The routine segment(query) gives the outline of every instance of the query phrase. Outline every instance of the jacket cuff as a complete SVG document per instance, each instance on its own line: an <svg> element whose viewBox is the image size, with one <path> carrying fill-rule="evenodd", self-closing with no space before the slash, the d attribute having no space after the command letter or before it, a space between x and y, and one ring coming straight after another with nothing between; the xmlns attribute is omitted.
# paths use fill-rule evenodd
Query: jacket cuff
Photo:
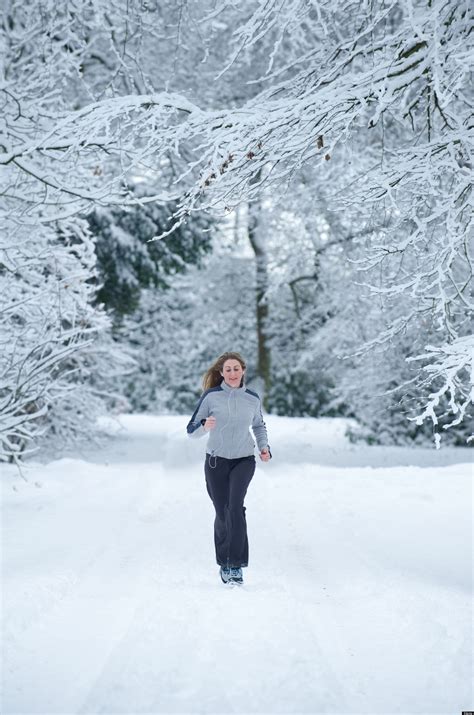
<svg viewBox="0 0 474 715"><path fill-rule="evenodd" d="M206 420L201 420L201 425L196 429L188 435L192 438L197 438L202 437L205 433L206 435L206 431L204 428L203 424Z"/></svg>

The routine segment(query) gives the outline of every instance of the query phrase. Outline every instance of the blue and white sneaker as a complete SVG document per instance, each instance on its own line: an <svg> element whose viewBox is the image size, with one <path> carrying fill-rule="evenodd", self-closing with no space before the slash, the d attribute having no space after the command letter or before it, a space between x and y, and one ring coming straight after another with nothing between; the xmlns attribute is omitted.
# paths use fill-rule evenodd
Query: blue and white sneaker
<svg viewBox="0 0 474 715"><path fill-rule="evenodd" d="M231 567L230 570L230 580L235 583L239 584L243 584L243 579L242 568L238 567Z"/></svg>
<svg viewBox="0 0 474 715"><path fill-rule="evenodd" d="M221 566L220 568L220 572L221 580L226 584L230 582L231 580L231 570L230 568L225 566Z"/></svg>

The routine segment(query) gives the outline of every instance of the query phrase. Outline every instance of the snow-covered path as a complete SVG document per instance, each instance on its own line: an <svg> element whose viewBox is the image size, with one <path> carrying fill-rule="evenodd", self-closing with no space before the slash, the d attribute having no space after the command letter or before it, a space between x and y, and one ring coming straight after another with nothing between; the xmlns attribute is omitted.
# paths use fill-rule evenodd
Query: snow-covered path
<svg viewBox="0 0 474 715"><path fill-rule="evenodd" d="M357 448L344 443L341 421L266 417L275 460L266 465L259 463L246 499L251 564L244 571L245 587L230 589L220 583L212 545L213 508L205 489L203 467L204 440L188 440L184 434L186 417L122 417L125 428L105 451L30 466L27 485L19 481L12 467L2 467L3 714L168 713L442 713L448 715L472 708L472 479L469 450Z"/></svg>

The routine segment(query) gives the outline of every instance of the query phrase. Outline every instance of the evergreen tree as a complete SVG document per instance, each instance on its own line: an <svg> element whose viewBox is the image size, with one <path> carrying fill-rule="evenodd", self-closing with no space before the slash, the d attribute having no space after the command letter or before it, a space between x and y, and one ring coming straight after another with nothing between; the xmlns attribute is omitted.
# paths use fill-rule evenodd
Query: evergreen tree
<svg viewBox="0 0 474 715"><path fill-rule="evenodd" d="M151 240L166 230L174 206L149 203L142 205L135 205L126 209L110 208L96 209L88 217L90 229L95 237L99 285L96 299L97 303L102 304L113 316L115 325L119 324L124 316L133 314L139 306L141 293L145 288L154 288L157 297L171 286L173 277L182 273L192 264L199 265L205 255L211 251L212 241L212 223L205 214L194 215L169 236L159 240Z"/></svg>

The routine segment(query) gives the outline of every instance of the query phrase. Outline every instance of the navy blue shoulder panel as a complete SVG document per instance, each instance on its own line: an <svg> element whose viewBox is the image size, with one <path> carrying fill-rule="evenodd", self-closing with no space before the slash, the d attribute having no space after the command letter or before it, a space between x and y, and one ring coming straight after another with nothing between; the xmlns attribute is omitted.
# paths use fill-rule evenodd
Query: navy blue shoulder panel
<svg viewBox="0 0 474 715"><path fill-rule="evenodd" d="M248 393L258 398L259 399L260 399L258 394L255 392L247 388L246 391L246 393Z"/></svg>
<svg viewBox="0 0 474 715"><path fill-rule="evenodd" d="M223 391L223 388L220 386L222 385L220 385L210 388L203 393L203 397L207 394L211 392L218 391Z"/></svg>
<svg viewBox="0 0 474 715"><path fill-rule="evenodd" d="M195 412L196 412L206 395L212 392L217 391L222 391L222 387L219 385L220 386L213 387L208 389L203 392L200 398Z"/></svg>
<svg viewBox="0 0 474 715"><path fill-rule="evenodd" d="M208 394L212 392L219 391L223 391L221 385L215 387L207 389L208 390L204 391L199 400L196 408L188 424L187 428L187 432L190 433L194 432L200 425L199 424L195 425L193 424L196 415L199 409L202 402L206 396Z"/></svg>

